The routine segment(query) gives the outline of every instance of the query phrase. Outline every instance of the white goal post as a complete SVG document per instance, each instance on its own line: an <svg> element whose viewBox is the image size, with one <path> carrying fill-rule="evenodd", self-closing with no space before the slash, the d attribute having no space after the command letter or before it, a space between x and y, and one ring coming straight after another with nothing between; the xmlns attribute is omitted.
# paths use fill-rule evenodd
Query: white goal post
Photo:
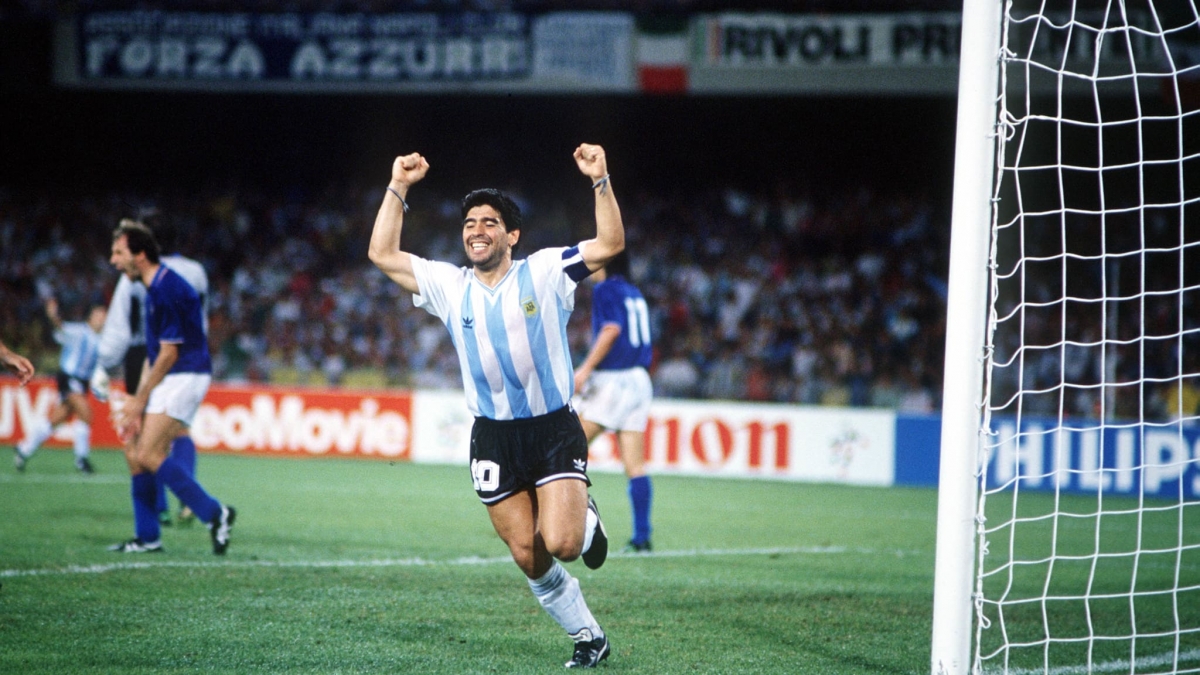
<svg viewBox="0 0 1200 675"><path fill-rule="evenodd" d="M1192 0L965 0L963 18L942 424L931 670L932 674L1200 673L1200 12Z"/></svg>

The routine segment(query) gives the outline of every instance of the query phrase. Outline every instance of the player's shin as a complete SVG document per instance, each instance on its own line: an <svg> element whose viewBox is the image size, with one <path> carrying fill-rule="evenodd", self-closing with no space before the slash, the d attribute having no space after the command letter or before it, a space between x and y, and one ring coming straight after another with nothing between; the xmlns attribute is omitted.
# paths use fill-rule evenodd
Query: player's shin
<svg viewBox="0 0 1200 675"><path fill-rule="evenodd" d="M90 453L91 425L82 420L76 420L73 424L73 449L76 460L86 459Z"/></svg>
<svg viewBox="0 0 1200 675"><path fill-rule="evenodd" d="M221 505L207 493L201 485L191 476L180 462L174 456L168 456L162 463L157 471L157 475L185 505L189 507L202 522L209 523L220 514Z"/></svg>
<svg viewBox="0 0 1200 675"><path fill-rule="evenodd" d="M532 592L549 615L573 637L579 636L582 631L588 631L587 641L602 636L603 632L591 613L582 595L577 579L571 576L556 560L542 577L528 580Z"/></svg>
<svg viewBox="0 0 1200 675"><path fill-rule="evenodd" d="M139 473L132 476L131 483L131 494L135 524L135 537L145 543L158 542L161 532L155 508L155 486L154 475L150 473Z"/></svg>

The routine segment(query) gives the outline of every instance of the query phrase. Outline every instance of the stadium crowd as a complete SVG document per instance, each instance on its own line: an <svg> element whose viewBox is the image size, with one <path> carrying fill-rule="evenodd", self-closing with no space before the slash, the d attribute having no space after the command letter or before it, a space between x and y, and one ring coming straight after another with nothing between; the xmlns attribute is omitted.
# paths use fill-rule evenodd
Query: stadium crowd
<svg viewBox="0 0 1200 675"><path fill-rule="evenodd" d="M656 355L652 371L657 396L883 407L930 413L938 406L943 353L948 215L930 199L858 185L841 192L811 191L782 179L770 190L758 195L732 188L701 194L662 195L629 191L621 195L635 279L650 303ZM155 195L152 205L181 232L181 252L203 261L212 279L210 338L217 380L356 387L460 387L454 351L445 329L366 261L367 240L380 197L378 186L352 186L310 194L274 194L217 190L201 195ZM118 276L107 264L111 230L120 217L135 215L151 201L140 196L103 194L66 201L26 193L0 193L0 338L34 358L43 372L53 372L55 351L41 310L45 298L56 296L67 318L81 313L89 300L107 297ZM414 200L405 236L405 249L434 258L462 261L457 196L426 193ZM517 194L526 216L523 251L580 239L567 207L543 195ZM568 331L578 363L588 348L590 293L584 284Z"/></svg>

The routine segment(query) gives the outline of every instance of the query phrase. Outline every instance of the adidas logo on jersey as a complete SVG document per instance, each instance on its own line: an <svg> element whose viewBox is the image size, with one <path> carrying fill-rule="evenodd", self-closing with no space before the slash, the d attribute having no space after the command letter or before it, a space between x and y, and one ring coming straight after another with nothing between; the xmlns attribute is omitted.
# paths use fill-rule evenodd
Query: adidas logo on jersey
<svg viewBox="0 0 1200 675"><path fill-rule="evenodd" d="M473 324L474 322L472 318L467 317L463 317L462 321L462 325L464 329L469 330L473 329Z"/></svg>

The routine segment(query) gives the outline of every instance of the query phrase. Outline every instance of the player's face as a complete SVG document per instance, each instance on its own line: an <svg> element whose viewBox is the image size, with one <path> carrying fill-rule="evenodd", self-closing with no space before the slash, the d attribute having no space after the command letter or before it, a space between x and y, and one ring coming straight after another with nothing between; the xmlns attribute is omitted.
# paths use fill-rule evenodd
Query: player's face
<svg viewBox="0 0 1200 675"><path fill-rule="evenodd" d="M494 270L510 254L511 246L516 243L519 232L507 232L498 211L489 205L480 205L470 209L463 223L463 241L466 253L473 266L482 271Z"/></svg>
<svg viewBox="0 0 1200 675"><path fill-rule="evenodd" d="M135 258L129 249L126 236L121 236L113 242L110 260L110 264L117 269L128 276L132 280L137 280L139 276Z"/></svg>
<svg viewBox="0 0 1200 675"><path fill-rule="evenodd" d="M98 332L103 328L107 312L105 308L101 307L94 307L89 314L88 321L89 328L90 326L94 332Z"/></svg>

